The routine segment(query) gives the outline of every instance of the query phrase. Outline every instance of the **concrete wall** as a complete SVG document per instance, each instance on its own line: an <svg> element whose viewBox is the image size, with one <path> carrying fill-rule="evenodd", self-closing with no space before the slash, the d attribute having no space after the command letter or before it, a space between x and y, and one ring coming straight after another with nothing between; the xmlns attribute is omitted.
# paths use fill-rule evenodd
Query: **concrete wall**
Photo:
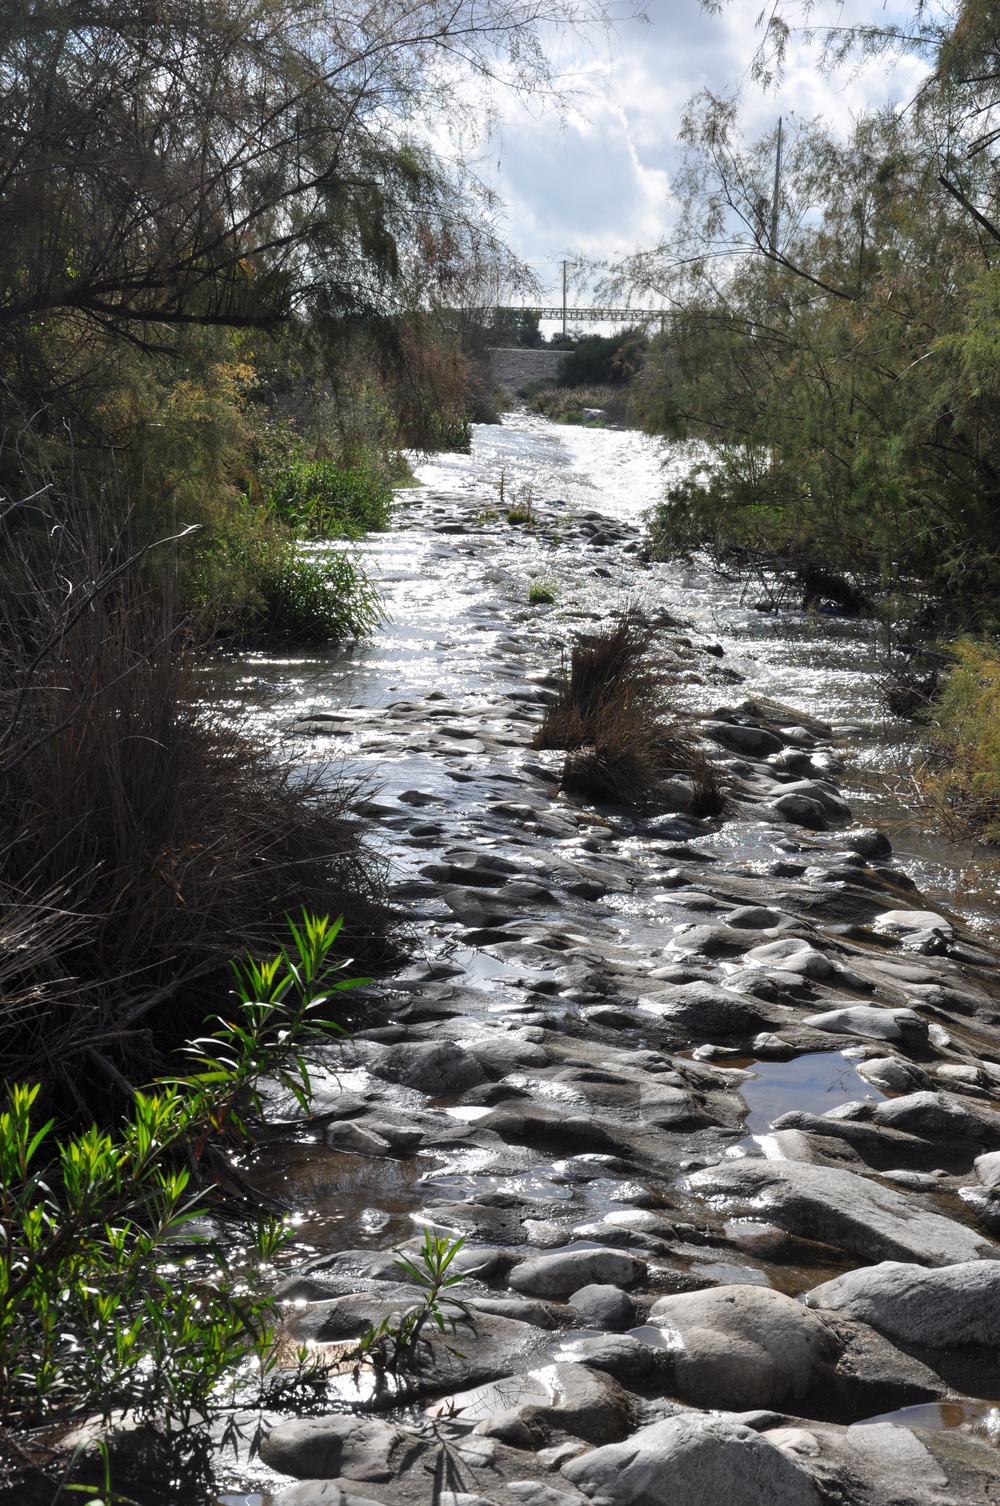
<svg viewBox="0 0 1000 1506"><path fill-rule="evenodd" d="M555 376L558 365L565 352L540 349L516 348L491 348L490 353L492 374L498 385L510 396L514 396L521 385L536 379Z"/></svg>

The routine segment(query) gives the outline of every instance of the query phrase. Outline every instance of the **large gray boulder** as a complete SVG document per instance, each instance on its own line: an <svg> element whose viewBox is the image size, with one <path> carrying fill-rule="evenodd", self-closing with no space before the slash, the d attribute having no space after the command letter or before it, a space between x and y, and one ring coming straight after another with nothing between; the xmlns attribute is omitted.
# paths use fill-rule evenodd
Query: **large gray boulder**
<svg viewBox="0 0 1000 1506"><path fill-rule="evenodd" d="M774 732L751 723L733 723L711 719L703 722L701 728L705 735L731 751L751 755L759 758L781 752L784 747L784 740Z"/></svg>
<svg viewBox="0 0 1000 1506"><path fill-rule="evenodd" d="M688 1030L712 1036L749 1035L756 1033L768 1022L755 999L747 996L741 996L710 983L698 981L692 983L667 986L653 995L651 1000L666 1019ZM682 934L676 940L682 947L687 937Z"/></svg>
<svg viewBox="0 0 1000 1506"><path fill-rule="evenodd" d="M369 1064L372 1072L382 1078L425 1093L439 1096L450 1093L461 1093L486 1081L486 1074L476 1057L455 1042L446 1039L432 1042L400 1042L389 1047Z"/></svg>
<svg viewBox="0 0 1000 1506"><path fill-rule="evenodd" d="M736 1285L665 1297L653 1303L648 1322L667 1331L675 1361L674 1395L697 1406L738 1410L775 1407L790 1399L802 1400L839 1348L832 1332L794 1299L769 1288Z"/></svg>
<svg viewBox="0 0 1000 1506"><path fill-rule="evenodd" d="M614 1506L740 1506L820 1506L820 1497L805 1470L754 1430L731 1418L710 1416L693 1412L671 1417L642 1429L624 1442L594 1450L571 1461L562 1467L562 1475L586 1495Z"/></svg>
<svg viewBox="0 0 1000 1506"><path fill-rule="evenodd" d="M1000 1147L1000 1115L990 1108L969 1102L949 1094L924 1090L888 1100L877 1105L872 1118L877 1123L930 1140L950 1138L967 1139L994 1148Z"/></svg>
<svg viewBox="0 0 1000 1506"><path fill-rule="evenodd" d="M332 1415L318 1418L299 1418L280 1423L265 1436L259 1448L262 1461L277 1472L303 1479L343 1477L350 1480L379 1482L388 1480L405 1466L408 1456L415 1451L413 1438L387 1422L348 1415Z"/></svg>
<svg viewBox="0 0 1000 1506"><path fill-rule="evenodd" d="M970 1495L952 1488L949 1476L922 1441L906 1427L880 1423L845 1428L810 1423L767 1430L765 1439L812 1475L824 1488L824 1500L847 1503L851 1506L960 1506L960 1502L990 1498L983 1490L989 1478L972 1479Z"/></svg>
<svg viewBox="0 0 1000 1506"><path fill-rule="evenodd" d="M727 1212L747 1211L795 1234L837 1246L870 1263L879 1260L907 1260L930 1266L944 1266L974 1260L1000 1258L1000 1248L968 1227L929 1210L919 1198L891 1190L853 1172L833 1167L796 1162L747 1160L720 1163L691 1175L689 1186L703 1196L722 1199Z"/></svg>
<svg viewBox="0 0 1000 1506"><path fill-rule="evenodd" d="M574 1292L568 1299L568 1303L579 1315L586 1327L613 1332L620 1332L633 1326L635 1319L635 1306L631 1297L617 1285L591 1283Z"/></svg>
<svg viewBox="0 0 1000 1506"><path fill-rule="evenodd" d="M556 1252L531 1258L516 1265L509 1274L510 1286L526 1295L547 1298L565 1297L589 1285L630 1286L646 1275L646 1261L616 1249L600 1248Z"/></svg>
<svg viewBox="0 0 1000 1506"><path fill-rule="evenodd" d="M871 1005L850 1004L806 1017L803 1022L806 1026L835 1034L845 1034L895 1043L902 1040L904 1029L920 1028L920 1018L915 1012L907 1008L892 1009Z"/></svg>
<svg viewBox="0 0 1000 1506"><path fill-rule="evenodd" d="M1000 1264L988 1261L974 1261L929 1270L911 1263L887 1262L855 1270L813 1288L805 1297L807 1306L833 1312L863 1322L894 1341L944 1349L978 1346L993 1348L1000 1346Z"/></svg>
<svg viewBox="0 0 1000 1506"><path fill-rule="evenodd" d="M774 801L775 808L780 809L781 803L791 797L796 797L814 802L820 806L828 820L838 824L845 824L851 820L851 809L849 803L840 795L829 781L803 779L784 784L780 797Z"/></svg>

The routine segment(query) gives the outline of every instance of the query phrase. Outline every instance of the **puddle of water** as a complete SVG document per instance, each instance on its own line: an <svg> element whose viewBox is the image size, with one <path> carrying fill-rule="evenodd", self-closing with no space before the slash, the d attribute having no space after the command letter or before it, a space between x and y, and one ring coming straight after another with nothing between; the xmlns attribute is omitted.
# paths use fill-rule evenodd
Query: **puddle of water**
<svg viewBox="0 0 1000 1506"><path fill-rule="evenodd" d="M296 1143L262 1148L255 1157L248 1177L257 1188L294 1205L297 1215L295 1226L296 1244L302 1241L321 1253L363 1246L374 1240L381 1248L411 1237L410 1213L419 1207L423 1197L418 1185L427 1165L415 1159L374 1158L333 1150L319 1143Z"/></svg>
<svg viewBox="0 0 1000 1506"><path fill-rule="evenodd" d="M752 1136L766 1131L775 1119L792 1110L821 1114L842 1104L860 1100L880 1102L885 1096L859 1075L855 1063L839 1052L824 1053L808 1053L786 1062L755 1061L748 1064L754 1075L740 1084L738 1091L748 1106L747 1127Z"/></svg>
<svg viewBox="0 0 1000 1506"><path fill-rule="evenodd" d="M858 1427L887 1423L894 1426L937 1430L960 1429L1000 1449L1000 1408L983 1402L963 1401L945 1401L917 1404L864 1419L851 1426Z"/></svg>

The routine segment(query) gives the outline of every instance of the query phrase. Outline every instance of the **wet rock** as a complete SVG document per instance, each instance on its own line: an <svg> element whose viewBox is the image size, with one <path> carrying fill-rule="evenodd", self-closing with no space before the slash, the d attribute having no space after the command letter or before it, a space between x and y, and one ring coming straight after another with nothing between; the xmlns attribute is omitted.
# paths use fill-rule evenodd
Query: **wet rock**
<svg viewBox="0 0 1000 1506"><path fill-rule="evenodd" d="M467 1306L474 1312L481 1312L530 1325L545 1330L551 1330L557 1326L557 1321L550 1310L543 1303L499 1297L475 1297L464 1299Z"/></svg>
<svg viewBox="0 0 1000 1506"><path fill-rule="evenodd" d="M486 1081L486 1075L476 1057L455 1042L443 1040L432 1042L406 1042L390 1046L382 1057L372 1062L369 1070L386 1080L436 1096L451 1093L460 1093Z"/></svg>
<svg viewBox="0 0 1000 1506"><path fill-rule="evenodd" d="M836 1341L826 1326L791 1298L765 1287L738 1285L660 1298L650 1309L649 1322L674 1335L674 1393L686 1402L708 1408L739 1409L776 1406L790 1399L802 1401L837 1354Z"/></svg>
<svg viewBox="0 0 1000 1506"><path fill-rule="evenodd" d="M905 1029L919 1029L921 1025L920 1017L909 1009L893 1009L870 1005L857 1005L853 1004L806 1017L803 1023L812 1028L835 1034L843 1034L893 1042L902 1041Z"/></svg>
<svg viewBox="0 0 1000 1506"><path fill-rule="evenodd" d="M929 1085L928 1075L916 1065L897 1057L877 1057L859 1063L856 1070L864 1080L887 1092L897 1094L906 1094Z"/></svg>
<svg viewBox="0 0 1000 1506"><path fill-rule="evenodd" d="M890 910L879 913L874 922L878 930L902 935L925 931L936 931L947 938L954 936L954 928L948 920L937 912L910 910Z"/></svg>
<svg viewBox="0 0 1000 1506"><path fill-rule="evenodd" d="M269 1497L272 1506L382 1506L367 1490L362 1495L351 1481L333 1479L329 1480L304 1480Z"/></svg>
<svg viewBox="0 0 1000 1506"><path fill-rule="evenodd" d="M375 1157L388 1155L392 1152L389 1142L378 1134L350 1120L340 1120L327 1125L324 1134L324 1142L333 1149L349 1151L356 1154Z"/></svg>
<svg viewBox="0 0 1000 1506"><path fill-rule="evenodd" d="M1000 1252L1000 1248L964 1225L927 1210L917 1199L881 1186L853 1172L833 1167L749 1159L740 1162L722 1163L694 1173L689 1180L692 1189L708 1197L723 1199L729 1214L738 1209L777 1224L790 1232L846 1250L868 1261L903 1259L933 1267L980 1259L993 1260Z"/></svg>
<svg viewBox="0 0 1000 1506"><path fill-rule="evenodd" d="M727 1417L712 1417L697 1413L681 1413L640 1430L623 1443L611 1445L578 1457L562 1467L562 1475L587 1495L611 1506L705 1506L716 1501L731 1506L820 1506L820 1498L810 1478L797 1463L755 1431Z"/></svg>
<svg viewBox="0 0 1000 1506"><path fill-rule="evenodd" d="M506 1143L525 1145L554 1154L615 1153L625 1148L611 1132L591 1119L572 1115L562 1115L553 1110L530 1107L504 1108L494 1110L477 1121L476 1129L495 1132Z"/></svg>
<svg viewBox="0 0 1000 1506"><path fill-rule="evenodd" d="M841 839L846 847L866 858L889 855L892 851L891 842L885 834L876 828L863 828L844 833Z"/></svg>
<svg viewBox="0 0 1000 1506"><path fill-rule="evenodd" d="M752 1048L754 1056L764 1059L777 1060L786 1060L795 1055L795 1048L793 1044L772 1032L762 1032L753 1039Z"/></svg>
<svg viewBox="0 0 1000 1506"><path fill-rule="evenodd" d="M519 1067L543 1067L549 1064L550 1057L544 1047L536 1042L526 1039L522 1033L517 1031L504 1032L494 1031L487 1036L465 1041L463 1045L487 1072L505 1074Z"/></svg>
<svg viewBox="0 0 1000 1506"><path fill-rule="evenodd" d="M951 1349L969 1346L1000 1347L1000 1266L991 1261L974 1261L931 1270L902 1262L887 1262L853 1271L813 1288L804 1298L809 1307L832 1311L863 1322L893 1340L933 1348Z"/></svg>
<svg viewBox="0 0 1000 1506"><path fill-rule="evenodd" d="M651 1001L664 1018L691 1031L713 1036L753 1035L769 1022L753 998L742 998L731 991L706 982L695 982L666 988L653 995Z"/></svg>
<svg viewBox="0 0 1000 1506"><path fill-rule="evenodd" d="M774 1121L768 1144L780 1158L824 1164L866 1165L885 1174L899 1168L934 1170L941 1160L957 1160L963 1170L969 1163L969 1144L963 1141L928 1141L916 1136L866 1122L864 1118L848 1117L854 1114L869 1116L872 1112L872 1104L857 1102L819 1116L793 1110ZM790 1137L797 1136L806 1146L796 1145ZM836 1141L844 1142L835 1149Z"/></svg>
<svg viewBox="0 0 1000 1506"><path fill-rule="evenodd" d="M828 780L798 780L783 786L783 792L779 801L775 801L776 809L784 801L795 797L807 799L820 805L827 819L837 824L843 824L851 820L851 811L848 803Z"/></svg>
<svg viewBox="0 0 1000 1506"><path fill-rule="evenodd" d="M632 1299L625 1291L614 1285L590 1284L579 1289L568 1298L568 1304L579 1313L586 1326L611 1332L621 1332L632 1326L635 1320L635 1307Z"/></svg>
<svg viewBox="0 0 1000 1506"><path fill-rule="evenodd" d="M981 1155L975 1159L975 1171L978 1179L982 1184L991 1189L1000 1187L1000 1150Z"/></svg>
<svg viewBox="0 0 1000 1506"><path fill-rule="evenodd" d="M951 1493L943 1494L949 1483L947 1475L921 1441L908 1429L884 1423L846 1429L815 1425L770 1429L764 1435L767 1441L810 1474L822 1489L825 1499L848 1501L854 1506L937 1506L957 1506L957 1499Z"/></svg>
<svg viewBox="0 0 1000 1506"><path fill-rule="evenodd" d="M594 1444L606 1444L625 1437L630 1430L632 1419L632 1402L627 1392L608 1373L583 1365L569 1363L546 1366L539 1374L550 1394L549 1402L533 1403L519 1409L528 1426L538 1422Z"/></svg>
<svg viewBox="0 0 1000 1506"><path fill-rule="evenodd" d="M782 738L775 733L751 724L709 720L701 722L701 729L707 737L734 752L760 757L780 752L784 746Z"/></svg>
<svg viewBox="0 0 1000 1506"><path fill-rule="evenodd" d="M343 1477L353 1481L386 1481L403 1468L414 1451L413 1440L400 1429L384 1421L344 1415L333 1415L319 1418L301 1418L280 1423L265 1436L260 1446L260 1458L273 1470L302 1479Z"/></svg>
<svg viewBox="0 0 1000 1506"><path fill-rule="evenodd" d="M534 1257L515 1266L509 1274L510 1285L516 1290L532 1296L555 1298L567 1296L590 1284L629 1286L644 1278L646 1273L646 1261L607 1247L560 1252Z"/></svg>
<svg viewBox="0 0 1000 1506"><path fill-rule="evenodd" d="M745 960L758 966L767 966L784 972L803 976L818 981L823 981L834 975L836 968L829 958L802 938L788 938L758 945L748 952Z"/></svg>
<svg viewBox="0 0 1000 1506"><path fill-rule="evenodd" d="M729 912L725 918L727 926L740 929L757 930L772 928L788 923L793 920L779 911L762 905L743 905Z"/></svg>
<svg viewBox="0 0 1000 1506"><path fill-rule="evenodd" d="M874 1122L926 1139L966 1139L994 1148L1000 1146L1000 1115L991 1109L959 1100L949 1094L924 1090L877 1104L873 1112Z"/></svg>
<svg viewBox="0 0 1000 1506"><path fill-rule="evenodd" d="M822 831L827 829L827 815L823 804L817 800L805 795L793 793L787 793L780 796L771 803L771 808L780 819L812 830ZM784 864L780 866L787 870L792 865ZM802 871L796 864L798 871Z"/></svg>
<svg viewBox="0 0 1000 1506"><path fill-rule="evenodd" d="M658 1367L663 1351L655 1350L637 1337L626 1333L596 1335L571 1341L564 1347L574 1361L607 1372L632 1389Z"/></svg>
<svg viewBox="0 0 1000 1506"><path fill-rule="evenodd" d="M744 953L752 944L753 937L741 929L720 925L688 926L677 932L673 944L681 947L684 951L710 957Z"/></svg>

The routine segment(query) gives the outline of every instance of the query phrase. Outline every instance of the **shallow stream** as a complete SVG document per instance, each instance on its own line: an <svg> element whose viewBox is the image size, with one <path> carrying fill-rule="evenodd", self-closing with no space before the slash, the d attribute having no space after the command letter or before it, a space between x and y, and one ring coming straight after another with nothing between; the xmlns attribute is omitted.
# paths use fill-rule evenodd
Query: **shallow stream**
<svg viewBox="0 0 1000 1506"><path fill-rule="evenodd" d="M365 544L366 563L384 596L387 620L370 641L348 652L247 656L205 671L204 699L247 717L288 754L327 766L331 780L361 774L394 884L413 919L417 943L414 977L452 981L473 1013L517 1031L602 1005L600 994L561 987L554 977L559 954L492 946L498 895L484 888L485 917L460 928L427 871L466 843L478 861L512 854L536 884L540 920L554 919L546 907L545 814L517 806L525 769L546 774L546 756L526 752L523 714L573 639L627 604L683 634L691 654L677 681L677 701L697 711L762 697L830 725L854 819L890 832L897 861L932 904L986 938L997 931L997 883L975 857L924 827L893 793L904 784L910 729L890 722L880 708L878 627L821 613L761 611L763 584L729 580L703 563L645 564L641 557L640 525L694 452L629 432L558 425L520 411L496 427L476 426L472 454L437 457L415 465L419 486L398 493L398 526ZM520 1169L497 1173L474 1148L388 1159L340 1151L310 1138L261 1151L252 1170L257 1181L295 1209L296 1258L352 1250L387 1251L434 1219L433 1206L489 1197L539 1203L538 1239L555 1206L571 1200L579 1229L627 1227L634 1210L657 1209L657 1198L628 1178L541 1153ZM733 1057L719 1072L743 1103L728 1131L728 1155L755 1154L770 1122L790 1110L817 1114L850 1103L876 1104L884 1098L840 1051L816 1049L784 1062ZM628 887L605 893L585 932L564 931L567 946L603 936L623 953L663 945L664 923L709 923L722 903L689 887L675 896L668 874L661 889ZM613 846L601 815L577 812L572 833L553 789L551 843L560 855L652 872L670 861L642 831L622 828ZM710 1249L689 1251L685 1269L710 1282L764 1282L795 1295L835 1272L753 1257L752 1230L741 1231L748 1257L731 1264ZM739 819L691 842L707 863L738 857L745 873L765 875L782 855L772 827ZM519 1067L504 1079L511 1089L586 1114L585 1082L536 1077ZM363 1062L318 1084L317 1109L370 1083ZM442 1096L428 1105L471 1127L491 1110ZM398 1087L385 1100L400 1113L427 1104ZM217 1497L226 1506L250 1506L264 1497L240 1492ZM553 604L529 602L532 581L552 586ZM507 522L510 507L535 516L537 526ZM513 848L501 817L525 823ZM266 1489L264 1471L243 1481Z"/></svg>

